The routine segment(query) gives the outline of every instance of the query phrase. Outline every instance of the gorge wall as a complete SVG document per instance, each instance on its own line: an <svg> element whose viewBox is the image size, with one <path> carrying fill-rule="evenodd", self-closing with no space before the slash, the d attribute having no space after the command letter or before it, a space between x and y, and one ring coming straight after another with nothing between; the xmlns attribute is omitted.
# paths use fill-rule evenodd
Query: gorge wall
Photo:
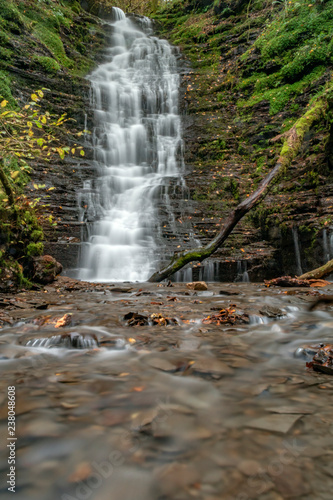
<svg viewBox="0 0 333 500"><path fill-rule="evenodd" d="M281 137L304 112L317 94L328 90L332 68L332 42L329 28L333 19L333 0L312 5L302 1L288 5L258 1L174 1L168 3L154 15L159 34L181 48L181 100L185 145L186 181L190 201L183 200L176 188L172 197L176 239L167 223L163 236L169 243L170 255L180 245L189 245L189 232L193 231L192 238L204 243L216 233L220 222L230 209L250 193L273 166L281 148ZM104 20L109 12L93 9L94 2L56 1L26 2L0 2L0 29L1 45L0 94L9 101L26 102L31 92L46 87L43 107L61 114L65 112L77 121L71 124L73 132L93 127L89 84L84 76L104 58L103 50L109 41L110 27ZM212 259L220 263L215 278L230 280L246 268L252 280L297 272L295 240L299 247L303 271L318 266L328 257L333 257L330 242L333 231L332 159L333 155L332 119L330 115L309 132L298 156L272 189L268 197L239 224L224 246ZM86 152L84 159L78 156L46 164L40 161L31 162L33 170L25 191L31 198L38 199L36 208L44 232L45 252L53 255L67 268L76 267L81 238L77 194L86 179L92 177L94 168L89 140L82 135L80 141ZM161 210L161 217L167 219L167 214ZM194 278L200 275L195 267Z"/></svg>
<svg viewBox="0 0 333 500"><path fill-rule="evenodd" d="M332 37L329 26L333 19L333 1L312 5L305 2L273 3L261 1L219 1L199 0L194 2L172 2L156 16L160 32L181 48L185 58L185 69L183 73L183 105L187 171L186 180L194 205L190 216L197 237L204 243L215 235L220 222L232 208L251 192L274 165L281 150L283 136L304 113L316 96L330 88L332 65ZM269 196L238 225L224 246L212 257L220 262L219 279L233 279L238 271L247 269L252 280L298 272L295 245L299 248L303 271L321 265L328 255L332 258L332 250L329 246L329 239L332 232L332 123L330 114L309 131L298 155L271 190Z"/></svg>

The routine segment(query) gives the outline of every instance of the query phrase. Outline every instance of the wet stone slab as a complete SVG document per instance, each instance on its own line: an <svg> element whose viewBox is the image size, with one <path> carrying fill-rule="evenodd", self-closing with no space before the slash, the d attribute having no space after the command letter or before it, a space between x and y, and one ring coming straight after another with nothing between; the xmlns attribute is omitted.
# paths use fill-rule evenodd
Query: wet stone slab
<svg viewBox="0 0 333 500"><path fill-rule="evenodd" d="M313 296L303 292L287 295L284 289L266 289L261 285L208 283L208 291L186 289L186 284L176 283L171 287L146 283L114 284L124 292L113 291L114 286L79 283L60 277L49 290L24 292L10 298L1 296L2 312L12 318L11 323L1 322L0 337L0 430L6 431L7 401L5 395L9 385L16 385L17 417L17 451L18 487L15 498L40 500L79 499L85 494L95 500L119 500L139 498L146 500L212 499L235 500L327 499L333 485L333 476L328 465L332 458L333 431L332 422L333 381L330 375L307 368L305 359L293 355L298 349L310 345L332 343L332 312L324 307L308 312ZM250 322L230 324L204 323L204 319L232 306L237 315L247 314ZM78 347L72 344L56 346L33 344L33 340L65 336L70 339L79 336L94 339L95 344ZM153 324L129 326L123 318L131 312L147 317L176 318L178 324L159 321ZM1 447L0 474L7 474L6 449ZM3 498L11 498L4 487L1 492ZM36 304L48 304L46 309L36 308Z"/></svg>

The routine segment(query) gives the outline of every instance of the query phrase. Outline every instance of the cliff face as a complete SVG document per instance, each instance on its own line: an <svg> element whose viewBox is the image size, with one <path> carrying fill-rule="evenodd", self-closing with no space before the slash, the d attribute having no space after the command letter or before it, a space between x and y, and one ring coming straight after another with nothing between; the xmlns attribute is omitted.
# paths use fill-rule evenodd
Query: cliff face
<svg viewBox="0 0 333 500"><path fill-rule="evenodd" d="M196 235L204 243L215 235L219 224L231 208L250 193L274 165L281 150L283 136L304 113L315 98L330 88L332 64L332 36L330 28L333 18L333 1L313 5L303 2L291 2L281 5L262 2L199 0L195 2L174 2L163 9L156 17L161 33L181 48L186 58L188 68L183 75L183 106L187 172L186 181L194 201L194 212L190 215ZM320 265L331 251L326 244L332 225L332 124L330 112L326 120L316 125L307 135L300 152L274 186L264 202L239 224L225 245L214 257L221 262L219 279L233 279L237 273L235 261L245 261L252 279L298 272L294 245L300 249L302 267L306 269Z"/></svg>
<svg viewBox="0 0 333 500"><path fill-rule="evenodd" d="M43 109L60 115L66 112L69 119L68 126L72 135L85 128L92 129L92 113L90 109L90 84L84 77L103 57L103 48L108 42L109 26L102 20L88 13L75 1L53 1L45 0L37 3L29 0L19 1L0 0L0 37L1 41L0 82L0 95L9 101L11 107L21 106L30 101L30 93L43 88L44 97L41 103ZM77 262L81 228L78 218L77 190L82 188L84 179L93 175L92 154L82 135L78 142L85 148L86 154L84 158L77 154L64 160L57 158L48 163L38 160L28 161L31 169L30 179L25 188L25 193L31 200L35 200L37 216L44 233L44 251L53 255L63 263L64 267L74 267ZM73 144L70 137L63 136L63 143Z"/></svg>

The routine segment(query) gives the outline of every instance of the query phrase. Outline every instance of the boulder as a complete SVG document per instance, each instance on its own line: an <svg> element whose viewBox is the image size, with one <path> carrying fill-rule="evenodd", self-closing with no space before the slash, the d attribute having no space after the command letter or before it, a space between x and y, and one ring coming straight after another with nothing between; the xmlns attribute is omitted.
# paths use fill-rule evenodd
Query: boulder
<svg viewBox="0 0 333 500"><path fill-rule="evenodd" d="M44 255L34 259L34 266L33 281L45 285L53 282L56 276L62 272L63 266L58 262L52 256L48 255Z"/></svg>
<svg viewBox="0 0 333 500"><path fill-rule="evenodd" d="M196 281L198 282L193 282L187 283L186 287L192 290L202 291L206 291L208 289L207 284L203 281Z"/></svg>

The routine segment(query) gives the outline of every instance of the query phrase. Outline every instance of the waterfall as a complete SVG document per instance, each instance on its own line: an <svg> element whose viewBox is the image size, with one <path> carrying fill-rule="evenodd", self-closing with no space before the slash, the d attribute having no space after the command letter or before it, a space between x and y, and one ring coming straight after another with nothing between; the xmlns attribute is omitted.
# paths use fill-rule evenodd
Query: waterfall
<svg viewBox="0 0 333 500"><path fill-rule="evenodd" d="M327 231L326 229L323 229L323 262L324 264L328 262L330 259L330 247L329 247Z"/></svg>
<svg viewBox="0 0 333 500"><path fill-rule="evenodd" d="M245 282L249 283L251 281L250 280L247 268L247 261L245 260L240 260L242 261L237 261L237 273L236 277L234 281L237 282Z"/></svg>
<svg viewBox="0 0 333 500"><path fill-rule="evenodd" d="M158 221L158 209L168 198L168 185L175 182L183 183L181 172L183 163L180 117L178 113L178 94L179 78L174 50L167 41L151 36L152 30L150 20L146 18L141 19L141 26L137 27L119 8L113 8L111 45L107 52L107 60L90 75L95 113L95 126L92 139L94 149L97 178L87 182L79 195L81 220L87 223L86 241L82 248L80 279L102 281L145 280L157 268L161 249L161 228Z"/></svg>
<svg viewBox="0 0 333 500"><path fill-rule="evenodd" d="M297 275L299 276L303 274L301 263L300 249L298 235L297 227L292 226L292 235L293 237L295 254L296 262Z"/></svg>

